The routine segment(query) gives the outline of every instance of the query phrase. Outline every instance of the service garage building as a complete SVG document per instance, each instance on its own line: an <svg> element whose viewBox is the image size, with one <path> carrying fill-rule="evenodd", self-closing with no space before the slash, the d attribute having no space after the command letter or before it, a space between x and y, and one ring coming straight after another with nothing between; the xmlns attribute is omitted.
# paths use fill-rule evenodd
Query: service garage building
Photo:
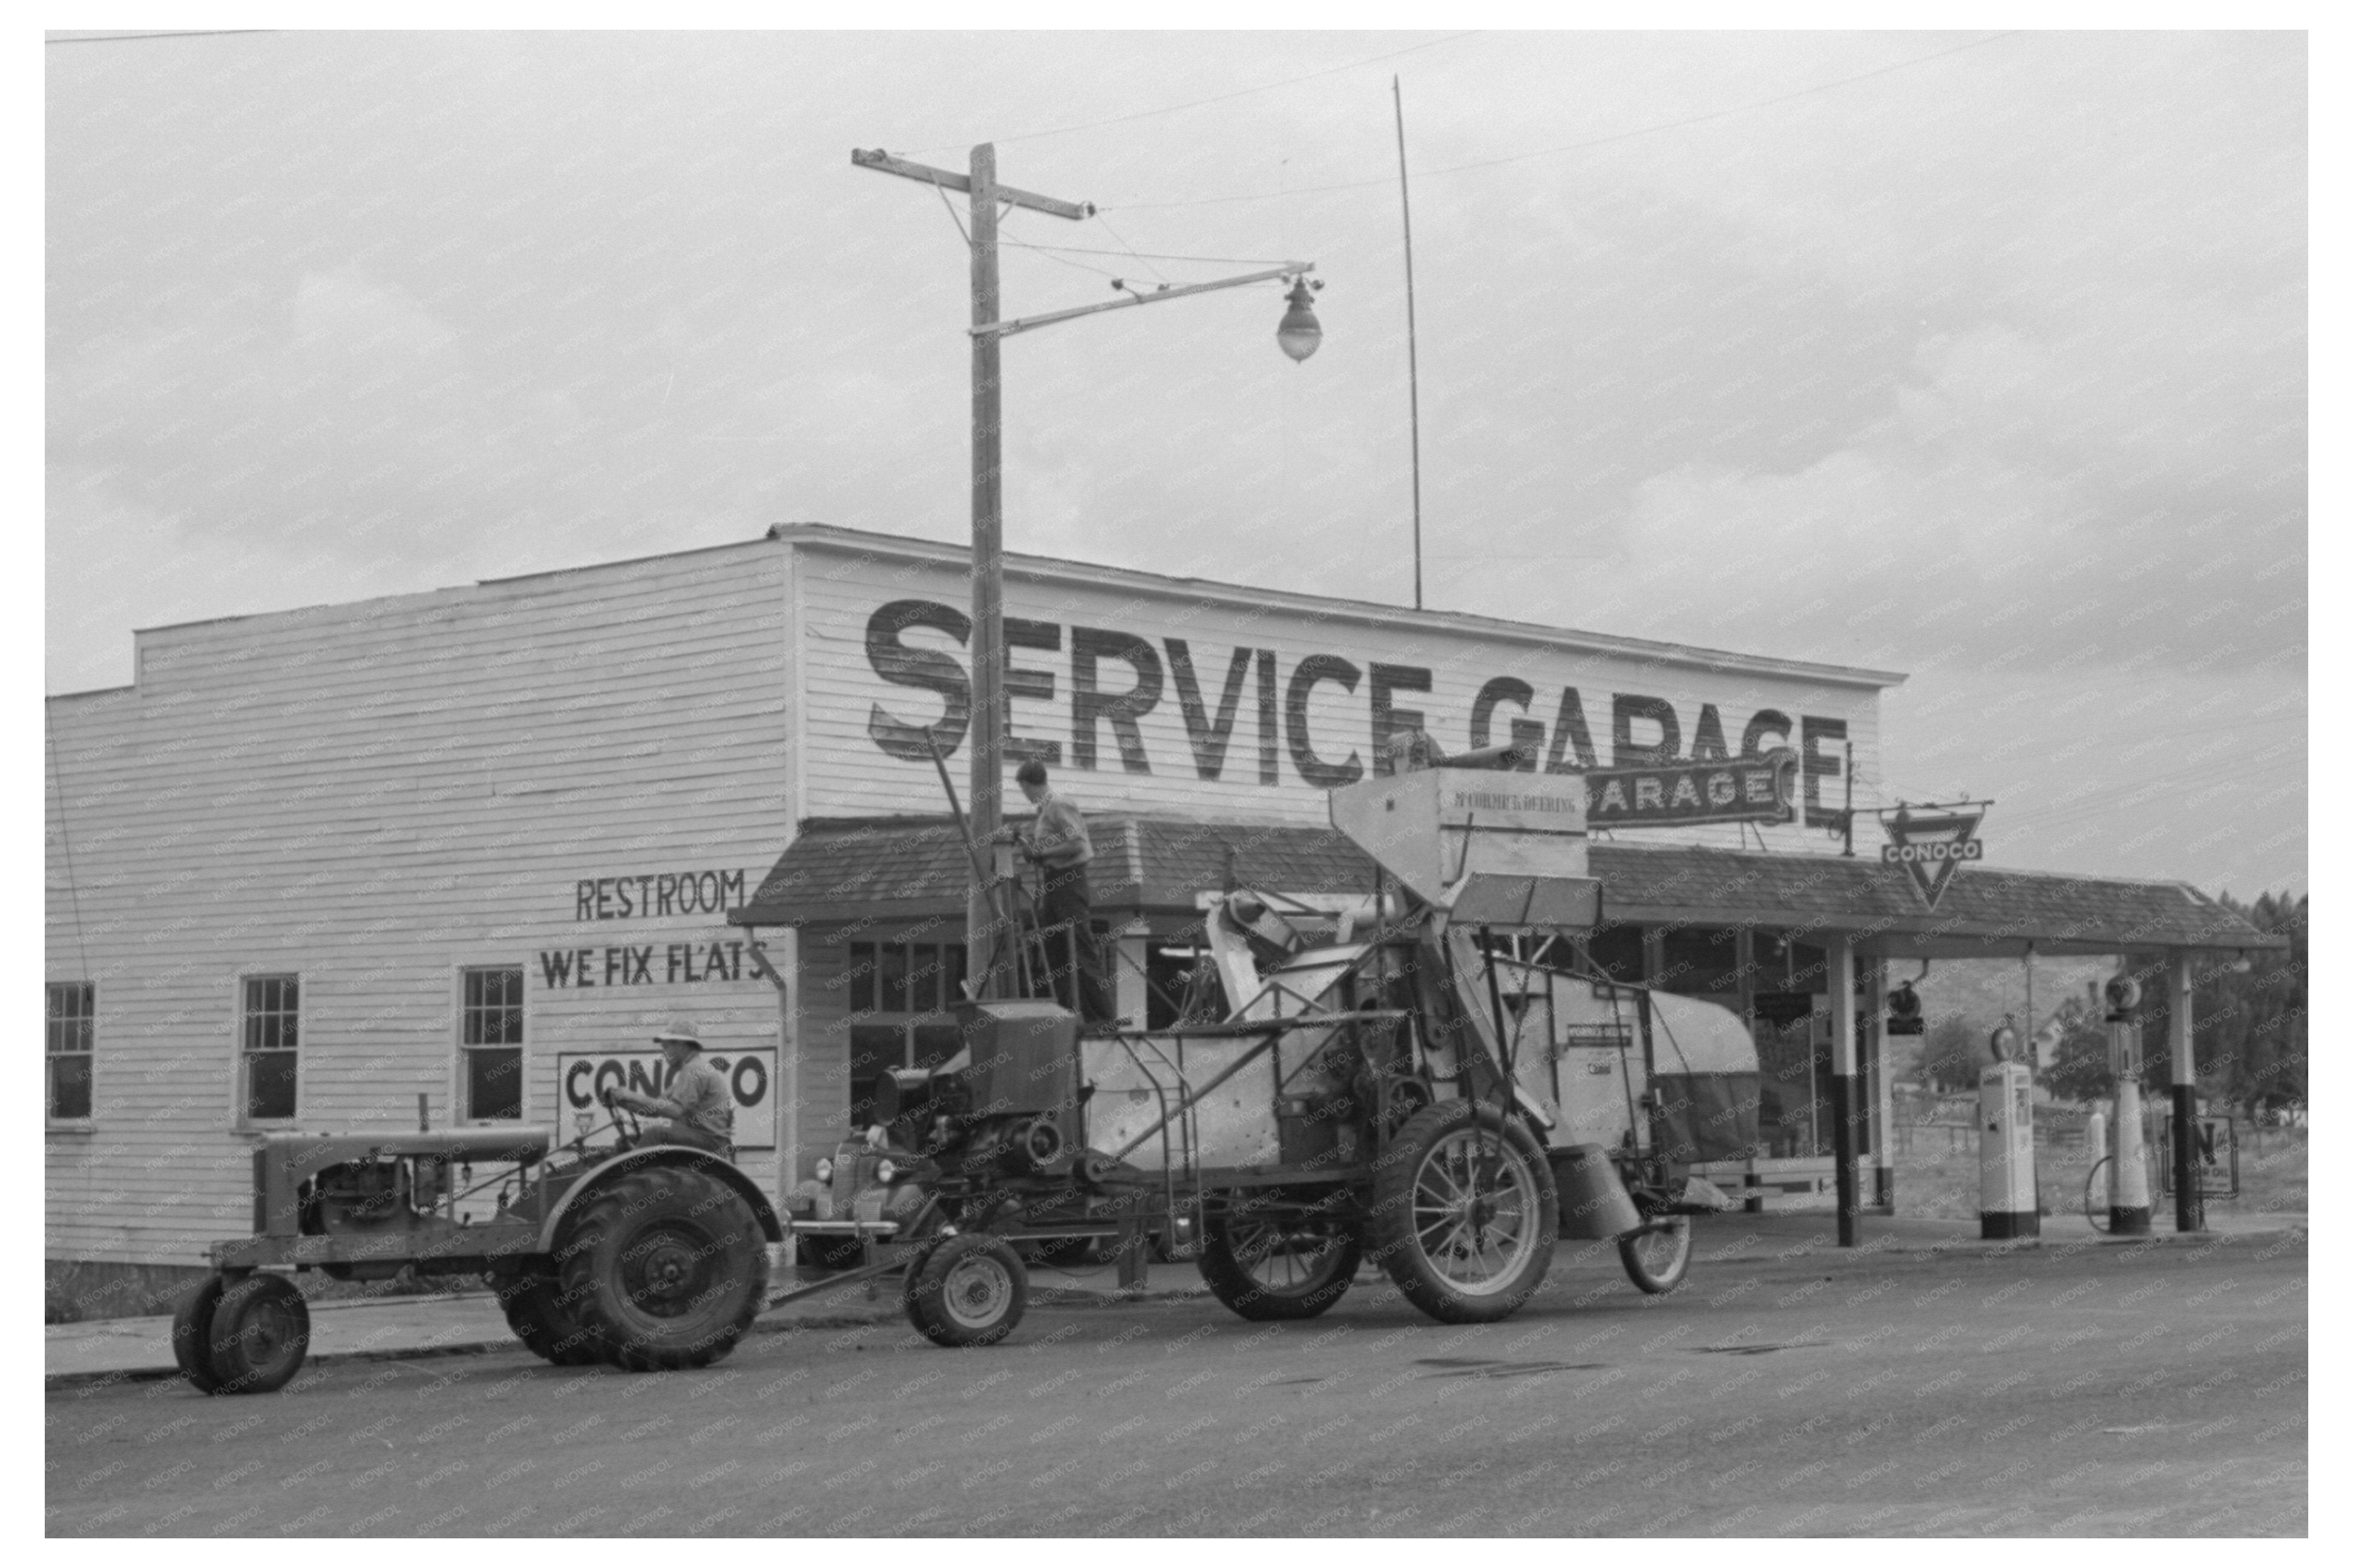
<svg viewBox="0 0 2353 1568"><path fill-rule="evenodd" d="M528 1121L570 1138L596 1125L595 1089L653 1072L652 1029L681 1017L696 1026L736 1090L739 1163L776 1193L829 1148L876 1072L941 1055L964 966L963 891L969 863L948 816L932 746L967 779L969 552L961 546L792 523L746 543L353 604L142 631L132 686L48 700L47 1237L51 1268L143 1295L174 1289L211 1241L248 1228L251 1140L264 1131ZM1932 913L1896 868L1835 855L1842 810L1877 807L1879 694L1901 676L1017 556L1006 563L1008 765L1037 756L1092 821L1094 910L1115 955L1123 1015L1161 1024L1205 889L1370 890L1371 865L1328 827L1324 791L1363 775L1395 736L1425 730L1447 751L1512 741L1549 772L1797 752L1796 821L1623 832L1592 851L1610 921L1591 952L1611 973L1717 997L1753 1018L1767 1072L1758 1158L1777 1171L1827 1169L1826 943L1854 950L1869 1021L1886 957L2268 946L2230 913L2187 887L1964 869ZM1886 1192L1885 1076L1866 1028L1866 1150Z"/></svg>

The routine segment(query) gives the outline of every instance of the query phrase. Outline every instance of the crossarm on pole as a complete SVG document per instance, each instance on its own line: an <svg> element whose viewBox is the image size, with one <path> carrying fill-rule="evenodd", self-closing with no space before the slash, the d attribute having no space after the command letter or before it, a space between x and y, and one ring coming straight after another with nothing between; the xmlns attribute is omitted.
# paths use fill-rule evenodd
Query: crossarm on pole
<svg viewBox="0 0 2353 1568"><path fill-rule="evenodd" d="M854 165L931 184L959 193L970 193L970 176L892 156L882 150L852 149L851 161ZM1002 202L1074 221L1083 220L1095 215L1094 204L1087 202L1071 203L1001 184L996 186L996 194Z"/></svg>

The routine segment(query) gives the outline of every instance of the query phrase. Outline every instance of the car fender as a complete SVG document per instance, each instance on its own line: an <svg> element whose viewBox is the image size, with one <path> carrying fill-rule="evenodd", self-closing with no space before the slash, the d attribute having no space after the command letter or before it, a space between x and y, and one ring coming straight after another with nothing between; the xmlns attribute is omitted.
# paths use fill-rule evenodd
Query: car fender
<svg viewBox="0 0 2353 1568"><path fill-rule="evenodd" d="M657 1167L690 1168L703 1172L735 1191L752 1209L768 1243L782 1243L786 1234L769 1199L751 1179L731 1163L713 1154L681 1145L663 1144L628 1151L610 1158L580 1174L543 1223L538 1242L541 1252L554 1252L559 1227L582 1196L611 1178L640 1169Z"/></svg>

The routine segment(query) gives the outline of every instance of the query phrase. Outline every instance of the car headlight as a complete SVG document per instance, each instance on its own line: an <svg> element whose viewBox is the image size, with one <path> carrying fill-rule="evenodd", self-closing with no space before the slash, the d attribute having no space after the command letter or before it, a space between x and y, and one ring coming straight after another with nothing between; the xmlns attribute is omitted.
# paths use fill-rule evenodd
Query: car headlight
<svg viewBox="0 0 2353 1568"><path fill-rule="evenodd" d="M830 1183L834 1173L834 1166L831 1159L821 1157L816 1162L813 1172L816 1180L820 1183Z"/></svg>
<svg viewBox="0 0 2353 1568"><path fill-rule="evenodd" d="M875 1173L876 1178L880 1183L888 1184L893 1180L897 1172L895 1163L886 1158L878 1163Z"/></svg>

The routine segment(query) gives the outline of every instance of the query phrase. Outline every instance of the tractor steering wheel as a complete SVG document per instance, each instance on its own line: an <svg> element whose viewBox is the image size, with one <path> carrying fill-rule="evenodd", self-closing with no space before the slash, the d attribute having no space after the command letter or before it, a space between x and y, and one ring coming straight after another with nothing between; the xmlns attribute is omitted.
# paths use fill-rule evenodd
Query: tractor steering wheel
<svg viewBox="0 0 2353 1568"><path fill-rule="evenodd" d="M599 1090L599 1099L604 1106L618 1137L625 1146L636 1143L640 1136L640 1130L634 1112L619 1105L614 1097L612 1089L608 1087ZM624 1126L624 1116L628 1119Z"/></svg>

